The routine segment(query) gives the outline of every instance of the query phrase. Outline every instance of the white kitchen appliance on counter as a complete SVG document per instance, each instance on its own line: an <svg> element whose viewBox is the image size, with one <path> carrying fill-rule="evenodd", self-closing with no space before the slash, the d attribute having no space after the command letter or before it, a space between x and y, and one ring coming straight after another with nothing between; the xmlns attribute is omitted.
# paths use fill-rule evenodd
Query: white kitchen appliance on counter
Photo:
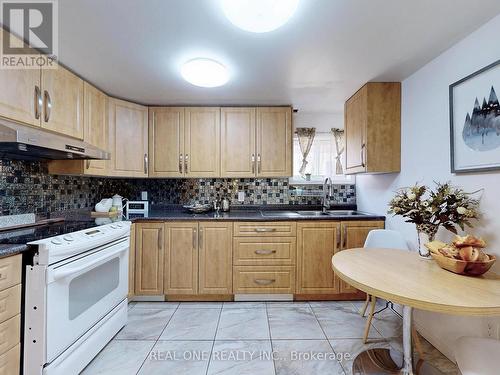
<svg viewBox="0 0 500 375"><path fill-rule="evenodd" d="M96 227L32 242L28 244L36 249L31 263L26 266L25 320L24 345L24 375L60 375L77 374L84 369L87 365L127 322L128 263L130 240L130 222L124 221Z"/></svg>

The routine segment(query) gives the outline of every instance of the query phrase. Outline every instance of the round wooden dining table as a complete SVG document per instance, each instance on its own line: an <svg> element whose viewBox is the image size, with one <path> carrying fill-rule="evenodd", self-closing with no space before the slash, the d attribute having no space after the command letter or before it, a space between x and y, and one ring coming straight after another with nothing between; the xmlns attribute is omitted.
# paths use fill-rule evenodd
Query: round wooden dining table
<svg viewBox="0 0 500 375"><path fill-rule="evenodd" d="M417 253L390 249L381 249L362 248L341 251L332 256L332 266L335 273L343 280L356 288L373 296L394 302L403 306L403 355L393 350L385 349L372 349L359 354L353 362L353 374L440 374L422 359L414 363L412 349L412 312L414 308L423 310L457 315L478 316L500 315L500 276L491 271L479 277L471 277L455 274L440 268L434 261L420 258Z"/></svg>

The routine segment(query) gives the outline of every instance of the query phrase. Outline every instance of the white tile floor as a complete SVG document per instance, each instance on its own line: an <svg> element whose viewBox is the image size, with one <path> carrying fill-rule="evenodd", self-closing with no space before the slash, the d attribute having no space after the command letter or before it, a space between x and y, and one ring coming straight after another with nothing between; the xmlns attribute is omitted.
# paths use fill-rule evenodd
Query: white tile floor
<svg viewBox="0 0 500 375"><path fill-rule="evenodd" d="M269 375L351 374L352 359L361 351L370 346L400 348L401 321L396 315L388 311L375 318L370 334L371 341L368 346L361 343L365 320L357 314L362 302L300 302L296 303L278 302L177 303L173 302L138 302L129 304L129 322L82 373L88 375L104 374L111 375L143 374L236 375L254 374ZM453 369L446 372L452 375ZM440 359L447 366L446 360Z"/></svg>

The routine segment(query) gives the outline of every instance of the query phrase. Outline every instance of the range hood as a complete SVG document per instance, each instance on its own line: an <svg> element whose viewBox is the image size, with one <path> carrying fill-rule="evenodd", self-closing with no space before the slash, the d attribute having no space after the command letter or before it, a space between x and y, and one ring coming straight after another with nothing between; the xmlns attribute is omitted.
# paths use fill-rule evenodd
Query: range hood
<svg viewBox="0 0 500 375"><path fill-rule="evenodd" d="M42 160L47 159L51 160L82 159L109 159L111 154L87 143L73 138L44 131L43 130L19 124L5 119L0 119L0 158L4 159L23 160Z"/></svg>

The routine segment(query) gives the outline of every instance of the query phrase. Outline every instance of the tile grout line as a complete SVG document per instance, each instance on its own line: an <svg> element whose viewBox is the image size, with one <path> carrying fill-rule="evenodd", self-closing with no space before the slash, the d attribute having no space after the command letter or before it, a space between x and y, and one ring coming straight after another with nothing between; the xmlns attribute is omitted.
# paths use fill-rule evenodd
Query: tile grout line
<svg viewBox="0 0 500 375"><path fill-rule="evenodd" d="M220 322L223 308L223 303L220 309L216 329L214 334L214 338L212 342L212 346L209 359L208 361L207 368L205 374L208 375L208 373L212 357L213 351L215 344L215 342L217 335Z"/></svg>
<svg viewBox="0 0 500 375"><path fill-rule="evenodd" d="M148 358L151 352L159 341L159 339L170 322L173 317L177 311L180 305L180 302L175 309L174 313L172 314L168 320L168 321L158 337L155 341L151 349L147 354L146 357L141 364L141 365L136 373L136 375L138 375L142 369ZM135 304L134 307L136 306Z"/></svg>
<svg viewBox="0 0 500 375"><path fill-rule="evenodd" d="M268 325L269 339L271 347L271 353L273 360L272 359L274 372L275 375L277 374L276 363L275 359L274 358L274 348L273 341L271 333L271 326L269 316L268 305L269 304L265 303L265 308L267 321Z"/></svg>

